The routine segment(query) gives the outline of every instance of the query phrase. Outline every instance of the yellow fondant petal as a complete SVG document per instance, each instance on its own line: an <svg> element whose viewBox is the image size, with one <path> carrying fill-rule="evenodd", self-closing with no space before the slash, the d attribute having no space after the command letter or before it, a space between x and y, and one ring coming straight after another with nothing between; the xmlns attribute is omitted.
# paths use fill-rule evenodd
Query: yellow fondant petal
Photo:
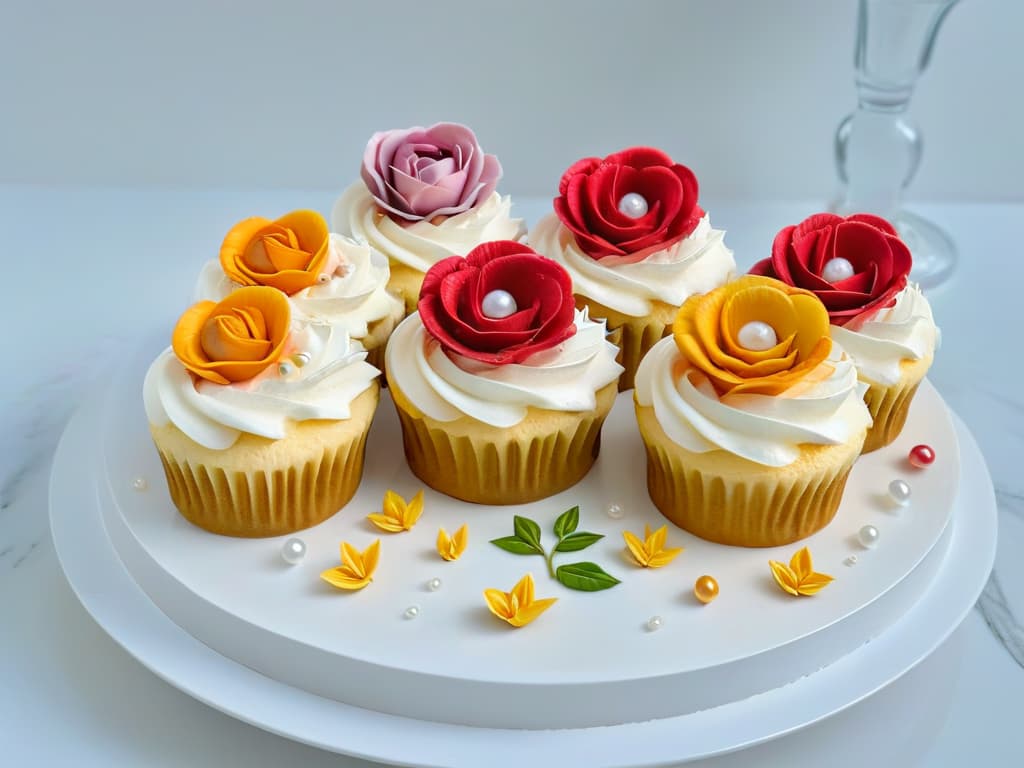
<svg viewBox="0 0 1024 768"><path fill-rule="evenodd" d="M455 533L452 539L452 547L453 559L456 559L464 553L468 544L468 524L463 524Z"/></svg>
<svg viewBox="0 0 1024 768"><path fill-rule="evenodd" d="M511 594L518 602L519 606L526 606L533 602L535 585L532 574L528 573L513 587Z"/></svg>
<svg viewBox="0 0 1024 768"><path fill-rule="evenodd" d="M683 548L670 548L668 549L662 549L652 555L649 562L648 567L655 568L659 568L668 564L678 556L683 550Z"/></svg>
<svg viewBox="0 0 1024 768"><path fill-rule="evenodd" d="M372 513L366 516L374 525L382 530L393 533L401 532L407 530L401 522L385 514L377 513Z"/></svg>
<svg viewBox="0 0 1024 768"><path fill-rule="evenodd" d="M518 628L525 626L533 621L554 604L558 598L545 598L532 601L529 605L519 607L514 616L509 619L509 623L513 626Z"/></svg>
<svg viewBox="0 0 1024 768"><path fill-rule="evenodd" d="M629 552L638 565L642 567L646 567L649 560L648 555L643 544L635 535L628 531L624 531L623 536Z"/></svg>
<svg viewBox="0 0 1024 768"><path fill-rule="evenodd" d="M324 571L319 575L323 580L337 588L347 590L356 590L361 589L366 586L370 582L369 578L358 579L353 577L341 568L333 568Z"/></svg>
<svg viewBox="0 0 1024 768"><path fill-rule="evenodd" d="M651 534L648 534L648 541L646 542L648 551L653 553L662 550L665 545L667 537L667 525L663 525Z"/></svg>
<svg viewBox="0 0 1024 768"><path fill-rule="evenodd" d="M503 620L508 621L514 616L515 612L512 605L510 594L497 589L489 588L484 591L484 595L488 608L494 615Z"/></svg>
<svg viewBox="0 0 1024 768"><path fill-rule="evenodd" d="M452 541L443 527L439 529L436 541L436 550L443 559L448 560L454 559L452 551Z"/></svg>
<svg viewBox="0 0 1024 768"><path fill-rule="evenodd" d="M815 594L834 580L832 576L826 574L816 573L812 573L800 581L797 589L800 594L808 596Z"/></svg>
<svg viewBox="0 0 1024 768"><path fill-rule="evenodd" d="M813 573L813 564L811 554L807 546L803 547L794 554L790 562L790 567L799 582Z"/></svg>
<svg viewBox="0 0 1024 768"><path fill-rule="evenodd" d="M773 576L777 584L786 592L794 596L798 595L797 586L797 578L791 569L781 562L770 560L769 563Z"/></svg>
<svg viewBox="0 0 1024 768"><path fill-rule="evenodd" d="M375 571L379 562L380 544L380 540L376 539L366 550L362 551L361 558L363 571L367 577L371 577Z"/></svg>
<svg viewBox="0 0 1024 768"><path fill-rule="evenodd" d="M424 506L424 493L421 489L407 505L405 512L404 519L407 529L411 529L419 519L422 514Z"/></svg>

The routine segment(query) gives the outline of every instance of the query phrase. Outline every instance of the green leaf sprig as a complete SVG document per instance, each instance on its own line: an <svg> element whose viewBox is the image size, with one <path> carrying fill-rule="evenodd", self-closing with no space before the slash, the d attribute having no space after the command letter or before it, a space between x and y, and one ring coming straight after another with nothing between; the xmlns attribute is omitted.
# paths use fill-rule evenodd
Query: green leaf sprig
<svg viewBox="0 0 1024 768"><path fill-rule="evenodd" d="M576 530L579 523L579 507L575 506L561 514L555 521L552 531L558 540L550 552L546 551L541 543L542 535L541 528L534 520L521 516L514 516L514 534L491 540L492 544L508 552L519 555L539 555L544 557L549 575L570 589L592 592L610 588L621 582L595 563L586 561L562 565L555 569L552 561L556 552L573 552L583 550L603 538L602 534Z"/></svg>

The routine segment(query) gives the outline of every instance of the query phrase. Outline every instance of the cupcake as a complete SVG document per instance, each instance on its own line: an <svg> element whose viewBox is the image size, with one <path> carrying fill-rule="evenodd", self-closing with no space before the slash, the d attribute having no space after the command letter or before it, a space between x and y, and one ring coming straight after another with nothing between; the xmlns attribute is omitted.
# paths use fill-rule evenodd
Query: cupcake
<svg viewBox="0 0 1024 768"><path fill-rule="evenodd" d="M253 537L280 535L312 526L337 512L354 494L361 478L365 440L379 398L378 371L363 360L367 353L340 328L297 315L284 291L257 285L234 290L220 302L202 301L185 311L174 329L172 346L159 355L147 372L144 384L144 402L152 436L162 461L172 500L184 517L207 531L234 536Z"/></svg>
<svg viewBox="0 0 1024 768"><path fill-rule="evenodd" d="M405 315L415 311L423 275L436 263L455 254L464 254L483 241L510 239L519 240L526 234L522 220L510 217L511 201L494 191L502 172L496 156L485 154L469 127L441 122L428 128L419 127L375 133L365 149L360 180L354 183L339 198L332 211L332 228L361 242L365 242L390 260L389 290L405 301Z"/></svg>
<svg viewBox="0 0 1024 768"><path fill-rule="evenodd" d="M858 214L846 218L822 212L780 231L773 242L771 257L757 263L750 272L771 276L798 287L813 291L828 309L833 337L855 361L860 379L868 386L864 397L874 421L863 447L865 453L890 444L902 431L913 396L932 362L939 337L929 304L918 286L907 281L912 261L910 251L887 221L871 214Z"/></svg>
<svg viewBox="0 0 1024 768"><path fill-rule="evenodd" d="M639 365L634 396L637 419L647 454L647 479L650 498L665 517L695 535L718 543L751 547L780 546L803 538L826 526L838 509L847 476L859 454L871 421L852 360L829 335L829 317L824 305L811 293L762 276L746 276L703 295L691 297L681 307L673 324L673 336L657 343Z"/></svg>
<svg viewBox="0 0 1024 768"><path fill-rule="evenodd" d="M379 368L383 365L383 351L387 339L404 314L402 302L386 291L389 274L388 260L368 246L329 231L325 219L315 211L302 210L292 212L274 221L258 217L249 218L233 226L222 243L219 261L212 261L203 266L196 290L197 300L220 301L233 291L244 286L264 285L279 289L290 297L292 306L305 316L323 321L346 332L367 351L367 362Z"/></svg>
<svg viewBox="0 0 1024 768"><path fill-rule="evenodd" d="M607 341L604 323L589 320L586 310L575 309L568 274L557 264L514 240L483 243L465 255L447 258L430 268L423 282L418 311L402 322L393 335L386 354L386 377L401 423L406 457L413 472L432 488L454 497L482 504L516 504L543 498L572 486L588 472L598 454L601 425L613 405L621 367L615 362L616 348Z"/></svg>
<svg viewBox="0 0 1024 768"><path fill-rule="evenodd" d="M587 307L592 318L605 320L613 342L621 348L620 363L625 367L618 389L631 389L638 364L649 349L668 333L677 309L692 294L704 293L731 279L736 269L732 253L723 243L724 231L712 229L708 215L698 205L698 183L693 173L657 149L636 147L603 158L586 158L572 165L562 177L553 212L538 222L528 240L538 251L562 264L571 274L577 307Z"/></svg>

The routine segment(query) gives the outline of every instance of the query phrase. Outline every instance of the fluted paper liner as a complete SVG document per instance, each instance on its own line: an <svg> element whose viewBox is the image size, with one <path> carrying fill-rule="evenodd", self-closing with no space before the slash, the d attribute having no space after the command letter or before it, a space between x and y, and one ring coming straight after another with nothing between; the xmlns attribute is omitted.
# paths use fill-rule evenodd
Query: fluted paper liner
<svg viewBox="0 0 1024 768"><path fill-rule="evenodd" d="M700 537L717 543L749 547L770 547L788 544L811 535L829 523L838 509L849 472L860 453L863 436L841 445L827 446L805 445L798 460L786 468L765 467L725 452L692 453L672 442L657 422L653 408L636 405L636 413L647 454L647 481L650 498L662 514L676 525Z"/></svg>
<svg viewBox="0 0 1024 768"><path fill-rule="evenodd" d="M679 308L660 301L652 301L652 312L648 315L637 317L626 315L586 297L576 295L576 305L579 310L587 306L589 315L592 319L605 321L608 332L608 339L621 349L616 359L625 369L619 379L618 391L625 391L633 388L635 375L641 361L651 347L671 332L671 325Z"/></svg>
<svg viewBox="0 0 1024 768"><path fill-rule="evenodd" d="M508 429L492 427L466 416L450 422L439 422L420 412L404 395L391 379L389 386L401 424L406 458L413 473L432 488L453 497L480 504L499 505L524 503L547 497L572 486L587 474L599 453L601 427L615 399L617 385L612 382L597 392L597 408L587 412L562 412L531 408L522 422Z"/></svg>
<svg viewBox="0 0 1024 768"><path fill-rule="evenodd" d="M313 526L336 513L354 496L361 478L366 438L379 397L379 386L375 383L351 403L351 419L306 421L294 424L286 437L276 441L243 433L231 448L219 452L198 445L172 424L150 428L162 462L172 500L185 518L209 532L238 537L265 537L285 534Z"/></svg>
<svg viewBox="0 0 1024 768"><path fill-rule="evenodd" d="M888 387L866 381L870 385L864 397L874 423L869 430L861 453L868 453L890 444L899 436L905 424L911 402L921 381L924 377L933 359L929 357L918 361L902 361L901 366L901 381L895 385Z"/></svg>

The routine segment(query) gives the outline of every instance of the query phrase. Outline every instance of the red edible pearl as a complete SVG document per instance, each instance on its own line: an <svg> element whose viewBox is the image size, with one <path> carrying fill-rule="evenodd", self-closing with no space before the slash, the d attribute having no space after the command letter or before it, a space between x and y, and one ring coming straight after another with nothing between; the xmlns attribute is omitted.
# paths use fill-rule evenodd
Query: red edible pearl
<svg viewBox="0 0 1024 768"><path fill-rule="evenodd" d="M935 450L928 445L924 444L920 444L913 447L910 451L908 457L909 462L915 467L920 468L924 468L931 465L935 459Z"/></svg>

